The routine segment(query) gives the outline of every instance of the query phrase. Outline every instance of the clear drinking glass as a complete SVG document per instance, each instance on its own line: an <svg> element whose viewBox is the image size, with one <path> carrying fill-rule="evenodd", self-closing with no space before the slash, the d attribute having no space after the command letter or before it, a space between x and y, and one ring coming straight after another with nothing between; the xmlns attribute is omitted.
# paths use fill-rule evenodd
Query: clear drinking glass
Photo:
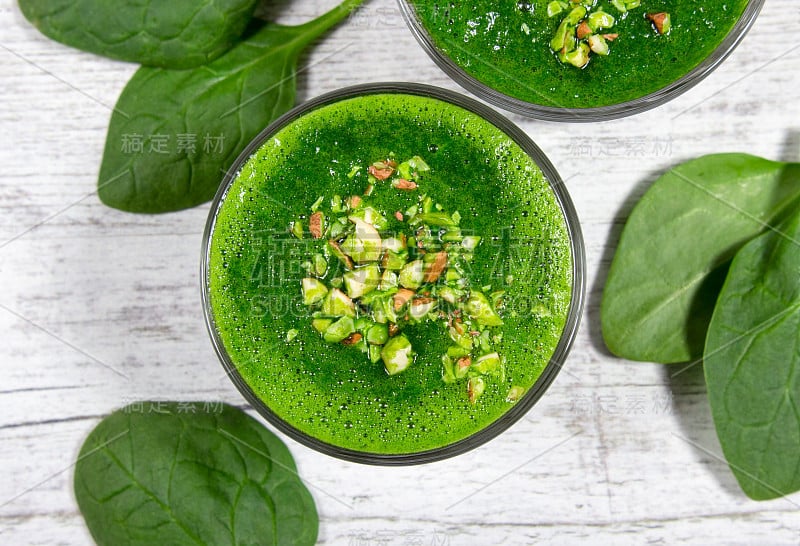
<svg viewBox="0 0 800 546"><path fill-rule="evenodd" d="M204 235L201 271L202 297L206 324L216 352L226 372L243 395L264 418L278 429L299 442L328 455L356 462L381 465L406 465L424 463L457 455L483 444L501 433L524 415L541 397L553 381L564 363L578 328L584 302L585 286L585 253L578 217L562 180L551 163L534 142L521 130L493 109L460 94L427 85L408 83L385 83L354 86L330 93L302 104L268 126L242 153L225 176L211 207ZM318 439L300 430L277 415L271 409L268 402L259 397L238 371L237 365L222 341L215 320L209 287L210 247L215 234L215 226L221 206L229 197L228 192L239 172L249 159L282 128L295 123L306 114L324 106L348 99L355 99L372 94L401 94L421 96L456 105L488 121L507 135L527 153L541 169L552 190L567 227L572 261L572 283L571 302L560 339L548 363L534 384L521 399L491 424L463 439L441 447L420 452L391 454L366 452L343 448ZM364 358L359 352L353 358Z"/></svg>
<svg viewBox="0 0 800 546"><path fill-rule="evenodd" d="M610 120L629 116L649 110L675 98L698 84L723 62L741 42L755 21L765 0L750 0L743 13L733 28L715 50L699 64L682 77L656 91L635 99L607 106L583 108L565 108L549 106L524 101L494 89L468 73L437 47L415 11L412 0L398 0L404 18L416 39L434 62L458 84L481 99L512 112L547 121L574 122L593 122Z"/></svg>

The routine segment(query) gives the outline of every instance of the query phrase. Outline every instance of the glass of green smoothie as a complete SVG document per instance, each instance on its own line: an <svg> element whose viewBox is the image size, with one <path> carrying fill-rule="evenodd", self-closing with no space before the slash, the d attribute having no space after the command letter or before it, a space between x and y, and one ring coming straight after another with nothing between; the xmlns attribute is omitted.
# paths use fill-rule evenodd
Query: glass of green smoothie
<svg viewBox="0 0 800 546"><path fill-rule="evenodd" d="M421 84L391 83L357 86L330 93L299 106L266 128L245 150L227 174L212 205L203 241L202 292L206 321L215 349L226 371L243 395L271 424L302 443L332 456L363 463L389 465L417 464L457 455L492 439L525 414L545 392L563 365L578 327L584 296L584 250L578 219L563 182L544 154L525 133L487 106L456 93Z"/></svg>
<svg viewBox="0 0 800 546"><path fill-rule="evenodd" d="M765 0L731 0L727 2L708 2L696 0L549 0L496 2L481 0L467 3L432 0L399 0L402 13L417 40L436 63L459 84L482 99L513 112L551 121L585 122L615 119L648 110L674 98L703 80L736 48L758 16Z"/></svg>

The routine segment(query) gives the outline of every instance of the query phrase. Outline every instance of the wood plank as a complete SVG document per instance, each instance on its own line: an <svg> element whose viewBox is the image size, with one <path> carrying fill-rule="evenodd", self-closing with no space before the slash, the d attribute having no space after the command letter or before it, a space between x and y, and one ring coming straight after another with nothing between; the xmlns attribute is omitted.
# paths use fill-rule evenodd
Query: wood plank
<svg viewBox="0 0 800 546"><path fill-rule="evenodd" d="M452 460L410 468L375 468L337 461L286 439L320 508L322 544L357 546L368 545L551 544L800 543L799 495L760 504L746 499L719 454L699 367L674 375L680 369L616 360L603 347L598 324L602 286L623 222L635 202L658 175L677 162L709 152L742 151L777 159L800 161L799 100L800 60L786 40L800 31L800 9L795 0L770 0L748 38L714 74L668 105L632 118L594 125L552 124L509 114L541 147L564 177L582 221L586 243L589 292L584 320L569 361L545 398L522 420L491 443ZM71 467L84 439L103 414L136 399L218 400L244 406L243 400L222 371L206 335L199 298L199 252L208 206L162 216L128 215L102 206L94 193L110 110L135 67L75 51L48 40L26 23L13 0L0 0L0 104L0 166L0 460L5 474L0 483L0 534L6 544L92 544L73 497ZM371 81L421 81L461 91L423 52L403 22L394 0L374 0L302 58L298 89L300 101L345 86ZM311 19L336 1L276 0L269 11L290 25Z"/></svg>

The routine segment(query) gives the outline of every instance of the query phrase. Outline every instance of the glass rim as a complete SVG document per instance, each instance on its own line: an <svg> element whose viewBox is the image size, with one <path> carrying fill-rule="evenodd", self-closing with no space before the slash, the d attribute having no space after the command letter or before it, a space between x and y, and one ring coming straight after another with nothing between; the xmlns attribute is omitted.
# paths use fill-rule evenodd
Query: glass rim
<svg viewBox="0 0 800 546"><path fill-rule="evenodd" d="M584 243L577 213L563 181L548 158L527 134L495 110L471 98L449 90L425 84L396 82L355 85L324 94L297 106L270 124L252 140L225 174L211 206L203 235L200 273L202 302L206 326L215 351L227 374L240 392L256 411L278 430L302 444L326 455L357 463L386 466L404 466L432 462L459 455L486 443L500 434L525 415L542 396L558 374L566 359L577 333L584 306L586 266ZM344 100L372 94L398 94L413 95L436 99L462 108L486 120L508 136L534 160L544 175L562 213L569 238L572 257L572 289L570 305L560 339L549 361L534 384L515 405L483 428L462 439L440 447L411 453L385 454L349 449L322 441L298 429L273 412L265 401L259 398L238 371L218 333L211 306L209 284L209 266L211 242L219 210L242 167L262 145L278 131L296 119L318 108Z"/></svg>
<svg viewBox="0 0 800 546"><path fill-rule="evenodd" d="M510 112L545 121L580 123L607 121L623 118L650 110L674 99L697 85L713 72L740 44L756 20L766 0L750 0L735 25L713 52L685 75L660 89L638 98L608 106L585 108L566 108L542 105L522 100L493 89L468 73L438 49L419 20L410 0L398 0L400 10L407 25L418 42L435 64L460 86L476 96Z"/></svg>

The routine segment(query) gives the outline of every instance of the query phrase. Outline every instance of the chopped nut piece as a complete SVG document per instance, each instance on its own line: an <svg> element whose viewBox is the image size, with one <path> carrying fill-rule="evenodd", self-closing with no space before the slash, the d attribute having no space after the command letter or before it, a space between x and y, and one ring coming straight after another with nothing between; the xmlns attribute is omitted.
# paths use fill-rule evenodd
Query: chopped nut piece
<svg viewBox="0 0 800 546"><path fill-rule="evenodd" d="M435 254L434 262L427 265L425 273L424 282L431 283L436 281L444 270L447 264L448 257L447 252L441 251Z"/></svg>
<svg viewBox="0 0 800 546"><path fill-rule="evenodd" d="M586 21L582 21L577 28L577 35L578 39L583 39L593 34L593 32L591 28Z"/></svg>
<svg viewBox="0 0 800 546"><path fill-rule="evenodd" d="M377 264L372 263L347 272L343 276L343 280L348 296L352 299L358 298L374 290L379 285L381 274Z"/></svg>
<svg viewBox="0 0 800 546"><path fill-rule="evenodd" d="M360 264L378 261L381 257L382 240L378 230L371 224L363 220L356 216L350 216L349 219L355 226L355 231L349 235L342 243L341 250L351 258L355 262Z"/></svg>
<svg viewBox="0 0 800 546"><path fill-rule="evenodd" d="M471 291L465 307L467 314L478 322L478 324L489 326L502 326L503 322L492 305L483 293L476 290Z"/></svg>
<svg viewBox="0 0 800 546"><path fill-rule="evenodd" d="M615 18L601 9L601 10L596 11L589 15L586 21L591 30L595 32L604 29L612 28L616 22Z"/></svg>
<svg viewBox="0 0 800 546"><path fill-rule="evenodd" d="M403 371L413 362L413 350L411 344L407 338L402 334L398 336L390 339L383 348L381 352L381 356L386 370L389 375L394 375Z"/></svg>
<svg viewBox="0 0 800 546"><path fill-rule="evenodd" d="M411 301L411 307L408 315L413 319L418 320L422 319L436 308L436 303L434 299L429 297L419 297L421 298L416 298Z"/></svg>
<svg viewBox="0 0 800 546"><path fill-rule="evenodd" d="M391 184L397 189L407 191L411 191L416 190L418 186L415 182L400 178L396 180Z"/></svg>
<svg viewBox="0 0 800 546"><path fill-rule="evenodd" d="M303 238L303 230L302 221L297 220L290 223L290 231L296 238L301 239Z"/></svg>
<svg viewBox="0 0 800 546"><path fill-rule="evenodd" d="M389 340L388 330L388 326L385 324L374 324L365 331L365 340L371 345L383 345Z"/></svg>
<svg viewBox="0 0 800 546"><path fill-rule="evenodd" d="M369 174L378 180L384 181L391 176L394 172L394 167L385 164L385 167L377 167L374 165L369 165L368 170Z"/></svg>
<svg viewBox="0 0 800 546"><path fill-rule="evenodd" d="M472 363L471 359L472 358L468 355L458 359L456 364L459 370L462 371L465 369L470 367Z"/></svg>
<svg viewBox="0 0 800 546"><path fill-rule="evenodd" d="M399 274L399 283L402 287L413 290L417 289L424 283L424 262L420 258L404 265Z"/></svg>
<svg viewBox="0 0 800 546"><path fill-rule="evenodd" d="M354 321L353 321L352 317L346 316L334 322L328 326L323 335L326 342L331 343L337 343L342 341L355 331Z"/></svg>
<svg viewBox="0 0 800 546"><path fill-rule="evenodd" d="M588 43L592 51L597 54L605 56L609 54L610 49L606 40L602 36L598 35L593 35L588 38Z"/></svg>
<svg viewBox="0 0 800 546"><path fill-rule="evenodd" d="M468 382L467 388L468 396L470 403L475 404L478 398L482 395L485 390L485 382L483 378L479 377L472 377Z"/></svg>
<svg viewBox="0 0 800 546"><path fill-rule="evenodd" d="M381 266L384 270L399 271L405 266L408 255L406 251L397 252L391 250L387 250L382 257L381 262Z"/></svg>
<svg viewBox="0 0 800 546"><path fill-rule="evenodd" d="M402 212L398 211L396 211L394 215L397 220L402 222L404 219Z"/></svg>
<svg viewBox="0 0 800 546"><path fill-rule="evenodd" d="M391 324L390 322L388 329L388 333L390 337L393 337L398 334L400 330L399 329L398 325L392 322Z"/></svg>
<svg viewBox="0 0 800 546"><path fill-rule="evenodd" d="M354 195L349 198L348 204L351 209L353 209L358 208L362 201L361 197L357 195Z"/></svg>
<svg viewBox="0 0 800 546"><path fill-rule="evenodd" d="M495 353L486 354L478 358L473 366L474 370L481 374L494 375L498 375L502 374L502 369L503 365L502 360L498 353L494 352Z"/></svg>
<svg viewBox="0 0 800 546"><path fill-rule="evenodd" d="M340 342L344 345L349 346L354 345L359 342L362 338L362 334L358 333L359 332L354 332Z"/></svg>
<svg viewBox="0 0 800 546"><path fill-rule="evenodd" d="M395 311L400 309L414 296L415 292L411 290L405 288L401 288L393 297L393 306Z"/></svg>
<svg viewBox="0 0 800 546"><path fill-rule="evenodd" d="M564 8L562 7L561 3L557 0L552 0L547 6L547 13L548 17L553 17L558 14L562 12Z"/></svg>
<svg viewBox="0 0 800 546"><path fill-rule="evenodd" d="M348 269L354 269L354 262L348 255L343 252L339 243L332 239L327 242L332 249L337 258L341 260Z"/></svg>
<svg viewBox="0 0 800 546"><path fill-rule="evenodd" d="M568 42L574 42L574 29L571 28L567 19L562 21L550 43L551 48L555 51L558 51L567 48Z"/></svg>
<svg viewBox="0 0 800 546"><path fill-rule="evenodd" d="M617 33L610 33L606 34L601 35L608 41L613 41L617 39L620 35Z"/></svg>
<svg viewBox="0 0 800 546"><path fill-rule="evenodd" d="M322 237L323 229L322 227L323 215L321 212L315 212L310 216L309 223L309 230L311 234L314 239L318 239Z"/></svg>
<svg viewBox="0 0 800 546"><path fill-rule="evenodd" d="M572 51L567 52L563 51L561 56L564 62L568 63L578 68L583 68L589 63L590 57L590 49L587 43L582 42L578 44L577 48Z"/></svg>
<svg viewBox="0 0 800 546"><path fill-rule="evenodd" d="M505 400L510 403L514 403L518 401L522 396L525 392L523 387L517 386L512 386L509 390Z"/></svg>
<svg viewBox="0 0 800 546"><path fill-rule="evenodd" d="M322 281L312 278L304 278L302 281L302 285L303 301L306 306L314 306L323 301L328 293L328 289Z"/></svg>
<svg viewBox="0 0 800 546"><path fill-rule="evenodd" d="M325 315L332 316L343 316L354 317L356 316L354 303L350 297L337 288L332 288L327 294L323 302L322 311Z"/></svg>
<svg viewBox="0 0 800 546"><path fill-rule="evenodd" d="M647 13L646 16L655 26L659 34L663 35L669 32L671 26L669 13L663 12L657 13Z"/></svg>

